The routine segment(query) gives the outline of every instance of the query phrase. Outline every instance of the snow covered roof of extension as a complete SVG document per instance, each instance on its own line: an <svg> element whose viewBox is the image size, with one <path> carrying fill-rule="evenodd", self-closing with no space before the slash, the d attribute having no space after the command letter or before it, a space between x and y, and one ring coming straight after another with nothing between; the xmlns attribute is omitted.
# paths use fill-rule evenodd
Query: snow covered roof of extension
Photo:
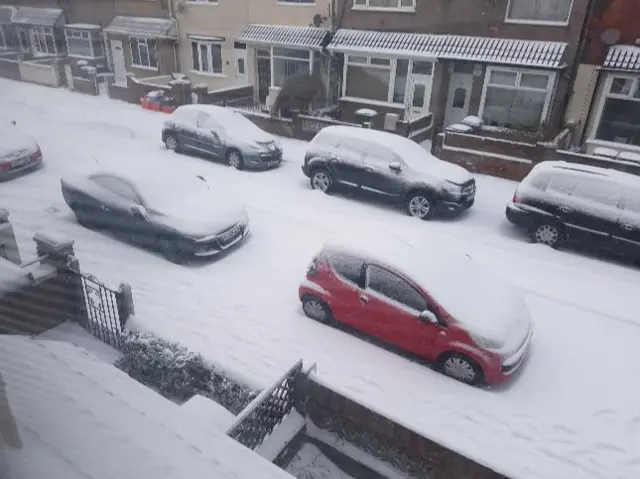
<svg viewBox="0 0 640 479"><path fill-rule="evenodd" d="M610 48L602 67L606 69L627 71L640 72L640 46L624 45L615 45Z"/></svg>
<svg viewBox="0 0 640 479"><path fill-rule="evenodd" d="M174 20L169 19L145 17L125 16L116 16L104 30L105 32L115 34L121 34L140 37L168 39L177 39L177 32Z"/></svg>
<svg viewBox="0 0 640 479"><path fill-rule="evenodd" d="M14 7L8 6L0 6L0 24L8 24L12 23L12 19L14 14L16 10Z"/></svg>
<svg viewBox="0 0 640 479"><path fill-rule="evenodd" d="M182 411L180 407L140 384L110 364L99 360L82 348L63 341L35 340L18 336L0 336L0 394L5 390L20 440L23 445L22 449L4 448L10 469L18 477L57 477L71 479L136 479L153 477L159 479L202 478L231 479L282 479L291 477L285 472L200 419ZM0 399L0 414L7 413L4 401ZM13 428L9 427L9 436L15 437Z"/></svg>
<svg viewBox="0 0 640 479"><path fill-rule="evenodd" d="M249 24L237 40L239 42L277 46L293 46L314 49L319 49L325 46L328 41L329 35L329 31L320 28L312 27L302 27L275 25Z"/></svg>
<svg viewBox="0 0 640 479"><path fill-rule="evenodd" d="M17 10L13 18L12 22L18 24L35 25L53 27L61 20L64 14L63 9L52 8L24 7L20 6Z"/></svg>
<svg viewBox="0 0 640 479"><path fill-rule="evenodd" d="M452 35L387 32L380 32L364 30L338 29L327 48L331 51L341 53L376 53L436 59L462 60L544 68L565 68L564 54L568 44L561 42L552 42Z"/></svg>

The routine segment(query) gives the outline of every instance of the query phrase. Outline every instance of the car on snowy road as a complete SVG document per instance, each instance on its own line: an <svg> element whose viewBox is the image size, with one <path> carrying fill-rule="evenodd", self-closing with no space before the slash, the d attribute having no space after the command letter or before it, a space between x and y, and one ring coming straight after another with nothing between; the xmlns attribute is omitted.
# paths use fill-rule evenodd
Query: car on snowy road
<svg viewBox="0 0 640 479"><path fill-rule="evenodd" d="M37 142L31 137L17 130L15 126L11 125L3 129L0 129L0 180L12 178L22 173L33 170L41 166L43 157L41 150Z"/></svg>
<svg viewBox="0 0 640 479"><path fill-rule="evenodd" d="M533 331L531 316L520 294L484 271L473 258L430 245L417 246L383 235L356 243L352 240L326 243L310 264L305 278L298 290L304 313L309 317L330 325L343 324L410 354L432 362L440 367L444 373L463 382L495 384L503 382L517 370L526 357Z"/></svg>
<svg viewBox="0 0 640 479"><path fill-rule="evenodd" d="M282 148L274 136L262 130L240 113L228 108L212 105L185 105L177 108L165 122L162 131L162 139L167 149L178 152L187 151L203 154L224 162L237 169L267 169L277 167L282 162Z"/></svg>
<svg viewBox="0 0 640 479"><path fill-rule="evenodd" d="M455 215L468 209L474 204L476 189L475 181L468 171L457 165L438 159L413 141L395 134L363 128L347 126L331 126L322 129L308 145L302 170L305 175L310 178L311 188L329 193L337 184L364 190L404 205L409 215L425 220L429 219L437 212Z"/></svg>
<svg viewBox="0 0 640 479"><path fill-rule="evenodd" d="M190 258L216 256L242 240L249 232L249 217L243 206L235 203L227 196L216 194L203 177L191 177L178 175L174 172L170 175L156 175L150 179L146 173L135 174L110 172L97 172L91 174L65 178L61 180L62 193L65 201L73 211L79 223L86 227L108 230L128 241L151 249L158 250L174 263L180 263Z"/></svg>
<svg viewBox="0 0 640 479"><path fill-rule="evenodd" d="M635 261L640 261L640 177L615 170L558 161L550 161L537 164L520 184L506 208L507 219L513 224L528 232L534 242L556 247L565 244L578 244L595 250L608 251Z"/></svg>

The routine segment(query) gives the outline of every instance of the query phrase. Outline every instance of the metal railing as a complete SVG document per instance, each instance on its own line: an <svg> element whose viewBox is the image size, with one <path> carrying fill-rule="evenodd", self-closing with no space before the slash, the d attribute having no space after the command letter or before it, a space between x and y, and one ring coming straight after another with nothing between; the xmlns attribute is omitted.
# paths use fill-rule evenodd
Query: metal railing
<svg viewBox="0 0 640 479"><path fill-rule="evenodd" d="M81 282L84 302L84 310L85 316L80 322L89 333L113 347L120 350L123 341L122 334L124 326L123 308L121 294L105 286L92 276L79 273L74 273L79 276Z"/></svg>
<svg viewBox="0 0 640 479"><path fill-rule="evenodd" d="M275 428L291 411L294 405L294 394L297 381L304 363L300 360L293 366L270 387L264 390L237 416L235 422L227 429L227 435L249 448L254 449L261 444L266 437L273 432Z"/></svg>

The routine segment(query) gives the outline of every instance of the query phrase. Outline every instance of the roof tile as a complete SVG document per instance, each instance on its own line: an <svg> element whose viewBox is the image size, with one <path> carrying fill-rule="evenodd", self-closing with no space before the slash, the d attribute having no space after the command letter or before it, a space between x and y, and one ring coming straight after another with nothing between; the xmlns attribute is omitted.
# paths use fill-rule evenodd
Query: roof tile
<svg viewBox="0 0 640 479"><path fill-rule="evenodd" d="M256 43L280 46L294 46L315 49L321 48L326 44L329 37L329 31L320 28L273 25L252 24L248 25L237 41L248 43Z"/></svg>
<svg viewBox="0 0 640 479"><path fill-rule="evenodd" d="M610 48L603 64L604 68L608 69L626 71L640 72L640 46L624 45L615 45Z"/></svg>

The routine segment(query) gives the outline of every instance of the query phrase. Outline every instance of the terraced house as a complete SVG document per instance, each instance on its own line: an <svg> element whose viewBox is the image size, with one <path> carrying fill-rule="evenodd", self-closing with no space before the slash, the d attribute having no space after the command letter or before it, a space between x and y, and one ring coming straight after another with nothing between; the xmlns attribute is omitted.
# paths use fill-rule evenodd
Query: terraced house
<svg viewBox="0 0 640 479"><path fill-rule="evenodd" d="M330 0L175 0L175 8L180 34L180 63L183 71L194 84L205 84L211 91L238 85L253 85L256 97L263 103L267 103L267 99L275 97L287 78L303 72L326 72L328 63L322 47L328 42L330 27Z"/></svg>

